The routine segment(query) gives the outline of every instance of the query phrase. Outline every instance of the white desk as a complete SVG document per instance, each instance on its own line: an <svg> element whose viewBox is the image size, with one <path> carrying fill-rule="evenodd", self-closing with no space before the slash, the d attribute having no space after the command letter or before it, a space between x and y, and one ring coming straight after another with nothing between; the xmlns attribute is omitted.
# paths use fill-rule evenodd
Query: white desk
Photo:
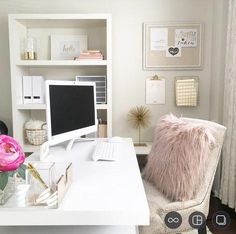
<svg viewBox="0 0 236 234"><path fill-rule="evenodd" d="M71 226L84 225L80 227L66 227L69 229L57 227L17 228L17 234L56 233L69 233L67 234L80 233L84 234L91 233L107 233L111 234L120 233L124 234L135 233L135 226L149 224L149 209L139 170L133 145L131 139L124 139L124 142L119 144L116 149L119 156L118 162L92 162L91 157L94 148L95 142L79 142L74 144L71 152L66 152L64 147L60 146L53 147L50 151L51 156L46 160L59 162L66 161L73 161L73 166L74 180L71 186L59 209L21 209L14 210L12 209L0 209L0 226ZM0 234L4 233L13 234L15 227L0 227ZM38 160L38 154L34 153L29 160Z"/></svg>

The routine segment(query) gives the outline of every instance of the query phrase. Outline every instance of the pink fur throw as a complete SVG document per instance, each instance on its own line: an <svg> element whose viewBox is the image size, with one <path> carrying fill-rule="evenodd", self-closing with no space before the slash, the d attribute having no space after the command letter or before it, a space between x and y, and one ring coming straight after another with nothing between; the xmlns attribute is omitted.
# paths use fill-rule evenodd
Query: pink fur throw
<svg viewBox="0 0 236 234"><path fill-rule="evenodd" d="M184 201L193 199L204 175L205 165L212 147L215 143L215 139L210 129L205 126L195 123L188 122L171 114L163 117L159 120L156 127L153 147L148 157L148 161L143 173L144 179L145 179L151 182L168 198L173 201Z"/></svg>

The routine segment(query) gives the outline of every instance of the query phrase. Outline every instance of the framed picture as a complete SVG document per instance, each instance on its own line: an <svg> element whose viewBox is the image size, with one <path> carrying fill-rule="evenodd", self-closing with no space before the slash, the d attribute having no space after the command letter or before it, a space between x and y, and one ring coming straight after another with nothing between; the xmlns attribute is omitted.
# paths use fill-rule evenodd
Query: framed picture
<svg viewBox="0 0 236 234"><path fill-rule="evenodd" d="M202 69L203 45L203 23L143 23L143 70L169 70Z"/></svg>
<svg viewBox="0 0 236 234"><path fill-rule="evenodd" d="M80 53L84 50L87 50L87 36L85 35L51 35L51 60L72 60L76 57L78 57Z"/></svg>

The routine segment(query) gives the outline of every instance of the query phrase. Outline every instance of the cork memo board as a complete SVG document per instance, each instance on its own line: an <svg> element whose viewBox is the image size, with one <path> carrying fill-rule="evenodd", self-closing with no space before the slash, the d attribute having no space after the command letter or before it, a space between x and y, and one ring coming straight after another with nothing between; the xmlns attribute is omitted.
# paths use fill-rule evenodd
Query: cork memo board
<svg viewBox="0 0 236 234"><path fill-rule="evenodd" d="M203 25L199 23L169 24L145 23L143 25L143 68L146 70L159 70L164 69L168 70L185 69L201 69L202 65L202 55L203 33Z"/></svg>

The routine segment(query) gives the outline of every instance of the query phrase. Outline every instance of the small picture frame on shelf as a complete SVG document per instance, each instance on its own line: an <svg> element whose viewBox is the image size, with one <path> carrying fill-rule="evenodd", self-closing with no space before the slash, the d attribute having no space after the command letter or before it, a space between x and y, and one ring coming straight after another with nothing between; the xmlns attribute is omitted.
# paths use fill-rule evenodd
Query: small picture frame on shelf
<svg viewBox="0 0 236 234"><path fill-rule="evenodd" d="M79 56L79 55L82 51L87 50L87 35L51 35L51 60L74 60L74 58Z"/></svg>

